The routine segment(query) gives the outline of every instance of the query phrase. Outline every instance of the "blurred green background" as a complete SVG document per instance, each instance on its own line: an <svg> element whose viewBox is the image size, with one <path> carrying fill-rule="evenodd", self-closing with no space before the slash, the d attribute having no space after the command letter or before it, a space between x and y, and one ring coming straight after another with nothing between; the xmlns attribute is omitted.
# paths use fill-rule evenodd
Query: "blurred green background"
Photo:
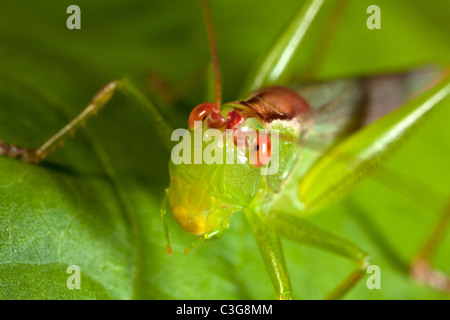
<svg viewBox="0 0 450 320"><path fill-rule="evenodd" d="M164 190L168 185L168 157L148 123L131 99L119 94L100 114L43 165L38 166L0 157L0 299L131 299L272 299L274 292L248 226L242 215L236 215L223 238L203 245L188 256L182 250L195 238L182 230L171 218L169 222L175 252L170 256L165 253L163 230L158 211ZM148 81L148 74L161 74L172 87L182 86L209 62L205 30L198 1L148 1L140 0L76 1L81 8L82 30L67 30L66 25L68 1L17 1L0 3L0 139L25 146L37 147L82 110L96 91L108 81L129 76L148 96L154 96ZM408 264L434 226L450 191L448 120L450 116L450 103L448 99L428 120L379 173L365 182L339 204L308 218L316 224L357 244L371 254L373 263L381 267L381 290L368 290L364 279L345 297L351 299L446 299L450 296L413 282L408 275ZM318 73L317 78L341 77L401 70L432 62L450 63L450 5L449 1L359 0L350 3ZM302 1L212 0L212 7L217 33L225 99L234 101L255 59L261 55L300 6ZM342 258L287 241L283 241L296 299L321 299L354 267ZM175 125L186 126L188 112L205 98L205 78L200 78L173 107L163 106ZM434 261L436 267L450 273L450 237L448 233ZM381 7L381 30L368 30L366 8L374 3ZM81 269L81 290L69 290L66 286L68 265L78 265ZM304 61L313 51L311 46L303 56ZM322 16L319 25L327 18Z"/></svg>

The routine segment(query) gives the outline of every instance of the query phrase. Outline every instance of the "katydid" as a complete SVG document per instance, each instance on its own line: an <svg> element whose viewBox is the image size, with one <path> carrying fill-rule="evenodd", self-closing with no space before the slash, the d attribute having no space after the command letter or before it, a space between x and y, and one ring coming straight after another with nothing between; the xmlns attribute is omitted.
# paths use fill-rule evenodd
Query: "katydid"
<svg viewBox="0 0 450 320"><path fill-rule="evenodd" d="M241 164L169 164L171 182L166 194L161 212L166 233L167 251L171 251L166 220L169 210L185 231L198 235L199 239L190 246L187 251L226 230L233 215L244 214L249 222L275 290L277 299L293 299L293 293L280 242L281 236L338 254L355 262L356 268L327 298L341 298L362 276L369 263L369 255L357 246L306 222L295 212L285 212L282 204L287 197L296 203L299 211L312 211L338 200L362 179L379 167L382 161L417 124L450 93L450 78L445 73L425 92L388 115L366 126L360 126L364 121L370 122L363 112L370 112L364 105L366 79L352 79L287 87L287 67L294 56L301 53L302 42L312 23L324 4L324 0L308 0L279 39L256 68L256 72L248 80L241 99L222 105L220 77L216 43L209 4L204 0L202 4L207 25L213 69L215 101L199 104L192 112L188 122L191 131L195 130L195 121L202 122L202 128L230 129L237 132L247 129L266 130L270 140L275 132L279 132L278 149L272 149L270 142L250 141L245 149L246 162ZM41 162L63 140L106 104L117 89L130 93L149 116L159 136L171 151L170 137L172 130L151 103L128 80L117 80L109 83L96 94L87 108L76 118L36 150L0 143L0 153L29 162ZM316 133L324 149L306 164L302 152L303 147L311 141ZM273 175L260 174L271 164L258 161L258 151L270 158L279 157L279 171ZM430 241L420 258L421 270L427 270L428 257L439 237ZM334 117L328 132L321 134L316 131L325 117ZM432 271L419 273L426 282L437 283ZM438 287L448 291L448 279L441 279ZM256 165L248 163L254 152L256 156ZM445 211L443 221L448 222L448 211Z"/></svg>

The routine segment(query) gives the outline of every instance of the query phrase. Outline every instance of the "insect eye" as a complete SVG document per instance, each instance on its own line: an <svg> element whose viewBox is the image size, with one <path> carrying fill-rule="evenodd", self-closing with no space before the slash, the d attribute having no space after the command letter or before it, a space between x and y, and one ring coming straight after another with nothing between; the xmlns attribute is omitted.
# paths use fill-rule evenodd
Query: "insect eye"
<svg viewBox="0 0 450 320"><path fill-rule="evenodd" d="M271 155L271 141L266 132L259 131L255 140L250 150L249 156L251 164L258 168L265 166L269 162Z"/></svg>

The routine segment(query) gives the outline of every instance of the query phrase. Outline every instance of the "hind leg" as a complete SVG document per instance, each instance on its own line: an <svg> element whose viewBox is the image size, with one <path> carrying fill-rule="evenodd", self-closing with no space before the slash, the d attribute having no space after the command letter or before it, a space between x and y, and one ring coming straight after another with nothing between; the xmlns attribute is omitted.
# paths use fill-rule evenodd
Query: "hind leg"
<svg viewBox="0 0 450 320"><path fill-rule="evenodd" d="M447 230L450 222L450 201L449 199L443 213L435 227L432 231L431 234L411 264L410 273L413 278L438 290L450 293L450 280L449 276L438 270L432 268L431 263L431 257L435 253Z"/></svg>
<svg viewBox="0 0 450 320"><path fill-rule="evenodd" d="M127 80L116 80L110 82L98 91L87 106L81 113L44 143L43 145L36 149L22 147L10 144L0 140L0 154L12 158L16 158L25 162L39 163L45 160L49 153L56 149L58 145L62 146L67 135L73 135L80 126L84 126L87 119L93 115L97 115L98 111L104 107L118 89L130 94L136 100L138 105L142 107L160 137L165 143L166 147L170 150L170 142L171 130L157 110L147 98L135 88Z"/></svg>

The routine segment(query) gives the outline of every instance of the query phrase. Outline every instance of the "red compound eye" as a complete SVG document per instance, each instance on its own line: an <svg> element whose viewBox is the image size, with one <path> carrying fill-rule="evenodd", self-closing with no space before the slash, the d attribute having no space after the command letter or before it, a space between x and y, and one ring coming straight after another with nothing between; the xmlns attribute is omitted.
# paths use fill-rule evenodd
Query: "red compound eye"
<svg viewBox="0 0 450 320"><path fill-rule="evenodd" d="M255 142L250 150L250 163L254 165L254 166L258 168L262 167L268 163L270 159L271 155L271 141L266 132L258 132Z"/></svg>

